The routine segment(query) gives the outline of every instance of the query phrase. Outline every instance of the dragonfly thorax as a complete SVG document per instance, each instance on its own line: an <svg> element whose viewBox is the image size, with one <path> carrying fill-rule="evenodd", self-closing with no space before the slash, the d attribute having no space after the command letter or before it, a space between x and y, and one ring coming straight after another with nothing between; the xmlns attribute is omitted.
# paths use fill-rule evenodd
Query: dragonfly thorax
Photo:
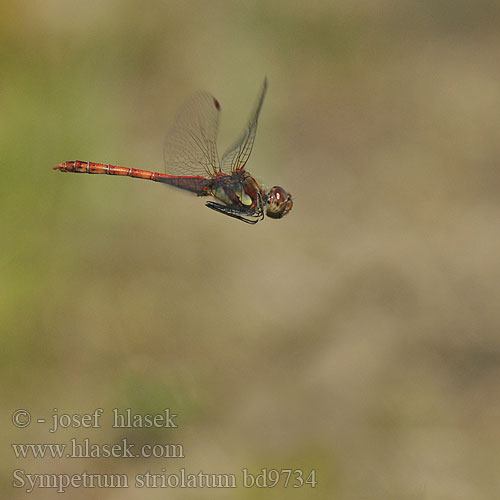
<svg viewBox="0 0 500 500"><path fill-rule="evenodd" d="M215 180L211 195L222 202L229 207L240 210L247 213L252 214L261 209L262 201L261 190L259 185L255 179L249 174L243 171L239 171L226 175L222 175Z"/></svg>

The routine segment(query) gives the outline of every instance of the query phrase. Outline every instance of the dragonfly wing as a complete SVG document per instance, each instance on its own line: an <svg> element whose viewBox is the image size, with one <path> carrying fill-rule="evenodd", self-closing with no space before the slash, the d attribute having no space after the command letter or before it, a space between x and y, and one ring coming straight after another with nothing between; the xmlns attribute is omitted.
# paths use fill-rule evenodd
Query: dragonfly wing
<svg viewBox="0 0 500 500"><path fill-rule="evenodd" d="M257 129L258 119L262 106L267 89L267 77L264 82L257 102L253 110L248 123L242 134L238 139L224 154L221 161L221 169L227 172L239 170L244 168L250 156L253 146Z"/></svg>
<svg viewBox="0 0 500 500"><path fill-rule="evenodd" d="M199 92L186 102L177 114L175 121L166 138L164 148L165 172L170 175L191 176L211 176L216 174L220 169L219 159L216 144L220 111L220 104L212 95L206 92Z"/></svg>

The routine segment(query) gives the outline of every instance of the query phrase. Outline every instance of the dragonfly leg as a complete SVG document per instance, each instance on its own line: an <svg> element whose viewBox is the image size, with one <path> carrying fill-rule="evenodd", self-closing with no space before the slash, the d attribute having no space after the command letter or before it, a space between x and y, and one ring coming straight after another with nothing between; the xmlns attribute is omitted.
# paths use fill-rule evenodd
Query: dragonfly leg
<svg viewBox="0 0 500 500"><path fill-rule="evenodd" d="M237 219L249 224L256 224L259 220L263 220L263 213L259 214L248 214L222 204L220 204L213 202L208 202L204 205L213 210L223 214Z"/></svg>

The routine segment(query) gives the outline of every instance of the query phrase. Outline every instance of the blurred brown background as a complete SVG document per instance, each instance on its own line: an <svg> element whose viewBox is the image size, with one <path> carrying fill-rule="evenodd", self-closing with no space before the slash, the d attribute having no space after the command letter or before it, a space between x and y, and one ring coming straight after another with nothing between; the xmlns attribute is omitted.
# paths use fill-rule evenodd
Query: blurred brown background
<svg viewBox="0 0 500 500"><path fill-rule="evenodd" d="M317 489L157 490L69 490L66 499L164 498L439 499L494 499L500 496L500 369L499 310L500 3L492 1L339 1L219 2L11 0L0 3L0 223L2 427L1 478L10 499L27 495L11 486L13 468L32 473L59 472L129 473L175 471L239 474L241 468L316 468ZM248 169L268 185L281 184L294 195L294 210L282 221L267 220L253 227L208 211L197 197L154 183L106 176L64 175L50 170L58 162L79 159L161 171L163 138L180 104L198 88L212 92L223 104L219 154L240 133L266 74L270 85ZM14 459L10 442L63 442L74 436L95 441L180 442L185 446L186 460L101 460ZM35 417L51 417L53 407L64 413L90 412L99 406L106 410L102 429L53 433L39 424L16 430L10 421L13 410L27 407ZM107 419L115 406L146 414L170 407L178 413L178 430L112 430ZM40 488L30 498L53 498L58 494Z"/></svg>

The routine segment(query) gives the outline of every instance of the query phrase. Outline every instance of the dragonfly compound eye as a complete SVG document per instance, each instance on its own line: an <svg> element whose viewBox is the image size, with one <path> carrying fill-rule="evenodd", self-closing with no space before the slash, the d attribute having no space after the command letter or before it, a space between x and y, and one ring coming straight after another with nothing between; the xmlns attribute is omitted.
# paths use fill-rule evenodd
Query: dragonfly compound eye
<svg viewBox="0 0 500 500"><path fill-rule="evenodd" d="M271 218L279 219L289 213L293 205L292 196L279 186L275 186L269 190L267 200L266 215Z"/></svg>

